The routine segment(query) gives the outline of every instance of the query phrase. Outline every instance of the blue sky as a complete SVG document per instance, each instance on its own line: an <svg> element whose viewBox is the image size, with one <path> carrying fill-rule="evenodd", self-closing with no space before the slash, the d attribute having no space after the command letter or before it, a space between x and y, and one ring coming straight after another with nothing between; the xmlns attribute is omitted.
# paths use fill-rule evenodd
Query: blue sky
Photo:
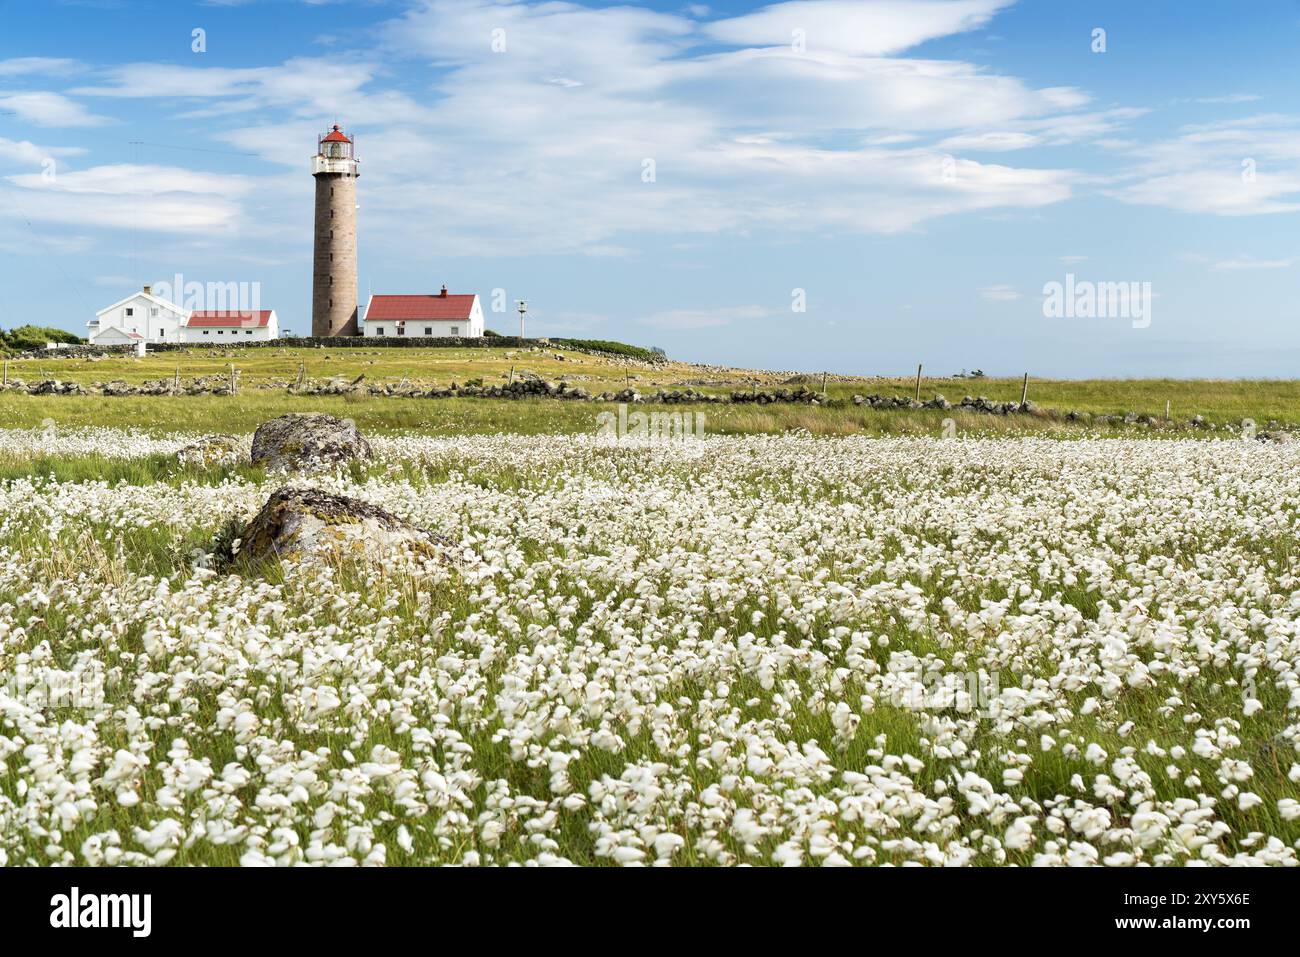
<svg viewBox="0 0 1300 957"><path fill-rule="evenodd" d="M318 133L337 120L356 135L363 173L359 184L360 292L470 292L531 300L531 333L617 339L662 347L679 359L769 368L895 374L912 369L1071 376L1295 376L1300 374L1300 114L1296 98L1300 3L1064 2L1049 0L810 0L773 4L402 2L0 2L0 325L47 323L83 333L89 316L147 281L255 282L290 331L309 329L312 184L307 163ZM1079 281L1151 283L1151 319L1045 317L1043 287L1070 274ZM512 332L516 315L488 313L488 326ZM206 51L193 52L193 30L204 30Z"/></svg>

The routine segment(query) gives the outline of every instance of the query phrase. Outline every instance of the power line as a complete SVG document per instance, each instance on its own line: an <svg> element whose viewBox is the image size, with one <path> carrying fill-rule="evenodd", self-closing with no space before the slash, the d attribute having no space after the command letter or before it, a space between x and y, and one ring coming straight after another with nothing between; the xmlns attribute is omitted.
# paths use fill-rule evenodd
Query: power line
<svg viewBox="0 0 1300 957"><path fill-rule="evenodd" d="M63 278L67 286L82 303L87 310L93 312L93 309L82 295L76 284L62 267L57 257L42 234L35 227L25 212L18 204L11 191L7 190L0 190L0 194L5 196L18 214L21 220L46 251L48 259Z"/></svg>

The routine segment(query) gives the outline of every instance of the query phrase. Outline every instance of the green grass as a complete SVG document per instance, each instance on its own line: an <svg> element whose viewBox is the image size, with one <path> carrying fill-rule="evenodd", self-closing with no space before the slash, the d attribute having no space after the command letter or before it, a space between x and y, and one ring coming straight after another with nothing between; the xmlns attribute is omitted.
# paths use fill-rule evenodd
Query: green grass
<svg viewBox="0 0 1300 957"><path fill-rule="evenodd" d="M265 476L262 469L249 466L207 468L181 464L174 455L160 455L132 458L120 458L100 456L42 456L32 458L0 456L0 482L31 477L44 478L58 482L102 482L110 486L119 484L140 485L159 483L177 486L187 482L206 485L216 485L231 478L238 477L258 482Z"/></svg>
<svg viewBox="0 0 1300 957"><path fill-rule="evenodd" d="M619 357L580 354L557 346L543 350L382 348L296 349L292 348L206 349L151 354L143 359L119 355L98 359L47 356L8 361L9 375L29 382L52 378L84 384L119 379L134 383L162 379L228 375L232 364L238 369L242 392L235 401L292 403L281 388L298 377L301 366L309 379L365 377L367 383L441 385L478 379L489 385L528 373L581 386L594 393L633 386L643 393L690 384L701 391L717 393L773 387L784 381L788 374L756 370L706 368L679 362L629 366ZM1214 422L1239 422L1248 416L1261 425L1272 419L1300 424L1300 380L1030 379L1029 399L1041 407L1101 414L1132 412L1163 417L1168 402L1172 417L1185 420L1199 413ZM976 379L926 376L922 382L922 399L941 393L954 403L966 394L1002 401L1020 401L1020 377ZM914 395L914 377L865 376L853 380L832 379L827 386L828 397L848 400L855 394ZM109 424L142 411L121 398L104 402L106 422L86 424ZM386 411L380 417L400 429L399 420L426 423L424 416ZM65 397L48 397L49 414L70 400ZM820 374L804 376L806 388L820 390ZM281 386L260 399L258 386L273 383ZM19 411L0 402L0 420ZM494 428L498 417L488 414L482 420L484 428ZM765 431L761 428L740 427L736 431ZM787 427L778 415L774 428Z"/></svg>
<svg viewBox="0 0 1300 957"><path fill-rule="evenodd" d="M112 398L93 396L32 396L0 392L0 428L34 429L52 422L56 427L111 427L155 433L192 432L250 433L262 422L288 412L323 412L354 420L363 432L385 433L406 432L447 436L477 434L596 434L599 413L614 408L613 404L547 399L429 399L354 395L332 396L298 396L270 390L248 390L236 396L139 396ZM844 402L827 408L796 404L749 405L684 404L668 407L669 411L703 414L707 434L762 434L801 430L820 435L940 435L946 418L952 419L959 434L1034 434L1072 436L1095 433L1099 429L1040 416L999 416L959 410L877 410ZM1100 434L1116 435L1171 434L1185 436L1187 432L1140 428L1104 427ZM1266 413L1255 413L1262 428Z"/></svg>

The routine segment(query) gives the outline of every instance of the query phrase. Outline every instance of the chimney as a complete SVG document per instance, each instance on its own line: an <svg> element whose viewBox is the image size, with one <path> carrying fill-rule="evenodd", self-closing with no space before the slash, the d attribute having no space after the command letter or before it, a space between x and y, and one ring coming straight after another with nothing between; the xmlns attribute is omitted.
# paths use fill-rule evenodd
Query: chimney
<svg viewBox="0 0 1300 957"><path fill-rule="evenodd" d="M143 294L151 294L151 285L147 284L143 286Z"/></svg>
<svg viewBox="0 0 1300 957"><path fill-rule="evenodd" d="M446 298L448 294L447 286L444 283L441 288L440 294L440 298Z"/></svg>

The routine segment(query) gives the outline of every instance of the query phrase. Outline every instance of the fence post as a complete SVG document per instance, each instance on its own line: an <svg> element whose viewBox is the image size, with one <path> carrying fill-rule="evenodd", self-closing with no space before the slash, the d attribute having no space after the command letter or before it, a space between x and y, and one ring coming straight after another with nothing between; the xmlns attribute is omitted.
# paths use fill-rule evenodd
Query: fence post
<svg viewBox="0 0 1300 957"><path fill-rule="evenodd" d="M922 365L918 364L915 387L915 393L914 400L918 402L920 401L921 380L922 376Z"/></svg>
<svg viewBox="0 0 1300 957"><path fill-rule="evenodd" d="M513 381L513 377L515 369L515 367L513 364L510 368L509 378L508 381L508 385L512 385Z"/></svg>
<svg viewBox="0 0 1300 957"><path fill-rule="evenodd" d="M1171 409L1170 400L1166 399L1165 416L1165 420L1168 421L1170 420L1170 415Z"/></svg>
<svg viewBox="0 0 1300 957"><path fill-rule="evenodd" d="M1020 402L1020 407L1023 411L1027 402L1028 378L1028 373L1025 372L1022 387L1022 394Z"/></svg>
<svg viewBox="0 0 1300 957"><path fill-rule="evenodd" d="M179 393L180 385L179 366L176 365L174 374L173 391Z"/></svg>
<svg viewBox="0 0 1300 957"><path fill-rule="evenodd" d="M823 371L821 394L825 397L827 389L827 373Z"/></svg>
<svg viewBox="0 0 1300 957"><path fill-rule="evenodd" d="M235 368L233 363L231 363L229 376L230 386L230 392L233 397L236 393L236 383Z"/></svg>

